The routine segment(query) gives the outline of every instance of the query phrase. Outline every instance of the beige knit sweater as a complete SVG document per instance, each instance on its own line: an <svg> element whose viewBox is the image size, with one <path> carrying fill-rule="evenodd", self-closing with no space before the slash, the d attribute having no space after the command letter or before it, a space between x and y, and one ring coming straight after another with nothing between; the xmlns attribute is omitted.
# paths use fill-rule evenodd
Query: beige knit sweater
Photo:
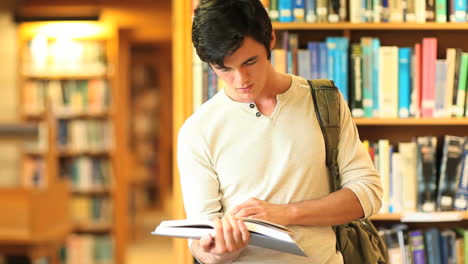
<svg viewBox="0 0 468 264"><path fill-rule="evenodd" d="M270 116L258 115L256 104L242 103L231 100L222 90L197 110L185 123L179 132L178 145L178 165L180 172L184 203L188 218L205 218L220 217L233 206L253 197L277 204L283 204L324 197L330 192L328 174L325 162L325 149L323 137L315 113L309 87L305 79L293 76L290 88L284 93L277 96L277 107ZM338 160L343 187L351 189L357 196L367 217L378 212L381 205L382 190L379 176L360 140L346 103L342 100L341 109L341 127ZM305 258L278 252L249 245L234 263L342 263L342 257L335 249L335 237L331 227L306 226L289 226L298 233L296 239L309 257Z"/></svg>

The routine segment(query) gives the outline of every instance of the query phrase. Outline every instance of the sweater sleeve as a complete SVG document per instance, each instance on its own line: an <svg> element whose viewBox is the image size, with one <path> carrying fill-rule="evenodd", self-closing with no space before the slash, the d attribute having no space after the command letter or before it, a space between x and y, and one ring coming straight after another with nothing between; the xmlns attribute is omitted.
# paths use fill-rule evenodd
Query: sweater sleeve
<svg viewBox="0 0 468 264"><path fill-rule="evenodd" d="M338 162L341 179L341 187L350 189L355 193L359 200L364 211L365 218L378 213L382 205L382 201L383 191L380 176L374 167L374 165L367 151L360 140L357 128L351 116L350 110L342 96L340 94L340 108L341 122L340 139L338 147Z"/></svg>
<svg viewBox="0 0 468 264"><path fill-rule="evenodd" d="M199 128L189 118L179 132L178 138L177 159L180 176L180 180L185 210L187 218L206 218L211 219L215 217L222 217L221 211L222 207L220 201L222 195L220 191L218 178L213 166L209 151L204 137Z"/></svg>

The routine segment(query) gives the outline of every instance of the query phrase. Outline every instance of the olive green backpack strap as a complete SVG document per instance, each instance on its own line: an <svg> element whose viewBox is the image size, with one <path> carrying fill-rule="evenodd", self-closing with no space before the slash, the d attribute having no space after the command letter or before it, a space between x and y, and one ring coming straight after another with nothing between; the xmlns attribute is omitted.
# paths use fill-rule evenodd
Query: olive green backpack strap
<svg viewBox="0 0 468 264"><path fill-rule="evenodd" d="M337 159L338 155L338 148L340 128L340 102L339 91L332 80L324 79L316 79L308 81L310 87L315 110L316 116L321 128L325 143L326 153L326 164L330 173L330 180L331 192L337 191L340 187L339 170Z"/></svg>
<svg viewBox="0 0 468 264"><path fill-rule="evenodd" d="M339 190L341 185L338 162L337 163L339 138L340 130L340 96L338 88L334 85L333 81L325 79L317 79L308 81L310 87L316 115L321 128L325 143L326 153L326 164L329 171L330 179L331 192ZM336 237L336 247L341 253L343 257L344 263L349 264L375 263L384 264L388 262L387 248L377 230L369 219L359 219L343 225L333 226Z"/></svg>

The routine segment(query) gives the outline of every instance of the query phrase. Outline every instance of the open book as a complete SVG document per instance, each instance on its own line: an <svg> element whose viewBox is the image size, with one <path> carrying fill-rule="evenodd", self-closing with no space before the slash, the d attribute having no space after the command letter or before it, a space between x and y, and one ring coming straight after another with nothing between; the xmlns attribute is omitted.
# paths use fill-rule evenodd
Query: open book
<svg viewBox="0 0 468 264"><path fill-rule="evenodd" d="M294 232L284 226L257 219L247 218L243 218L245 224L250 233L250 245L253 245L261 247L301 256L306 256L306 255L299 245L295 242L291 236ZM173 237L199 239L208 234L214 234L214 223L209 220L197 220L185 219L183 220L178 220L162 221L151 234L156 235L169 236Z"/></svg>

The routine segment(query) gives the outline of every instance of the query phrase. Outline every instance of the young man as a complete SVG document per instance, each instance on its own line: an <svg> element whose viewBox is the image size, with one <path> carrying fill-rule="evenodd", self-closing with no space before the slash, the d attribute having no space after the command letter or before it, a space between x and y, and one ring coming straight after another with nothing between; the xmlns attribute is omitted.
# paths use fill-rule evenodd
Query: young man
<svg viewBox="0 0 468 264"><path fill-rule="evenodd" d="M179 132L178 161L185 207L188 218L206 218L215 219L215 235L192 241L190 245L193 255L203 263L343 263L341 255L335 248L335 235L331 226L341 224L377 213L381 205L382 190L379 177L367 153L359 139L358 133L345 102L341 103L341 127L338 160L341 178L341 190L330 194L328 171L325 162L325 149L323 136L315 114L308 84L303 78L276 72L270 62L270 55L276 39L268 15L258 0L202 0L195 11L193 23L193 42L198 54L203 61L208 62L218 76L226 82L227 88L217 94L188 119ZM296 239L309 257L301 257L248 245L250 237L240 217L252 217L288 226L297 232Z"/></svg>

